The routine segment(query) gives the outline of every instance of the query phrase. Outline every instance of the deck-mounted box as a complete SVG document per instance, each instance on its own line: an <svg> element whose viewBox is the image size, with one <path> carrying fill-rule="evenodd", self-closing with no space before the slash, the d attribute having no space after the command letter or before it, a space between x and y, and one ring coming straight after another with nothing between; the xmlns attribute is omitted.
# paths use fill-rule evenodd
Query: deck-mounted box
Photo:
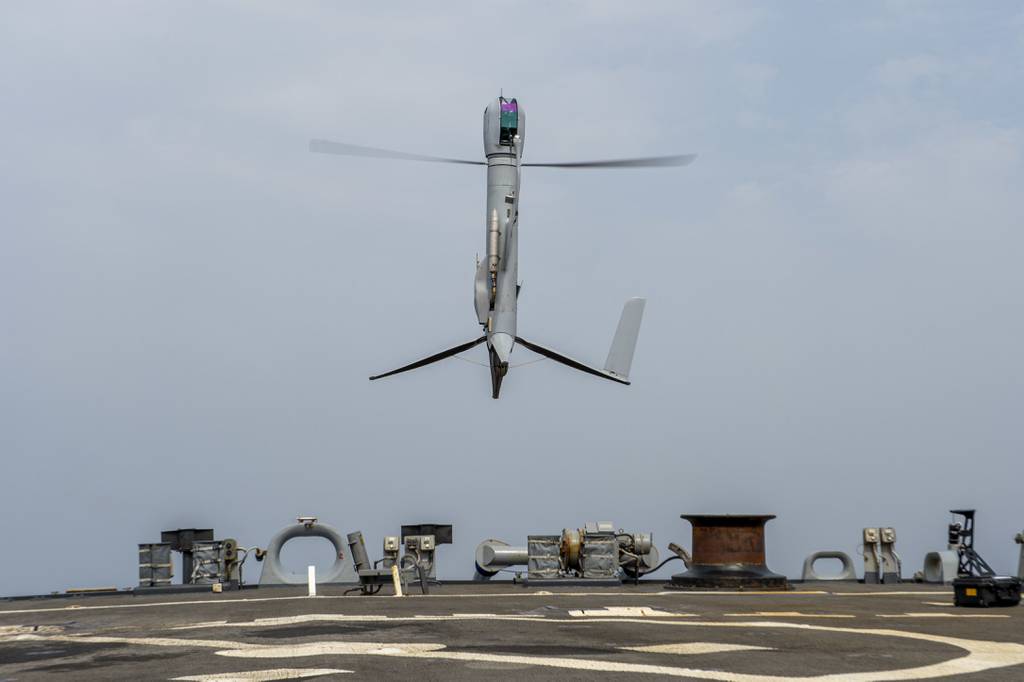
<svg viewBox="0 0 1024 682"><path fill-rule="evenodd" d="M540 580L555 579L559 577L561 566L560 550L561 540L561 535L530 535L527 539L528 560L527 564L529 580Z"/></svg>
<svg viewBox="0 0 1024 682"><path fill-rule="evenodd" d="M144 543L138 545L139 551L139 587L147 587L166 586L171 584L173 576L173 566L171 558L171 543Z"/></svg>
<svg viewBox="0 0 1024 682"><path fill-rule="evenodd" d="M173 551L179 551L182 555L182 584L191 584L193 571L193 543L198 542L208 542L214 540L214 529L204 529L190 528L162 531L161 538L162 543L168 543Z"/></svg>

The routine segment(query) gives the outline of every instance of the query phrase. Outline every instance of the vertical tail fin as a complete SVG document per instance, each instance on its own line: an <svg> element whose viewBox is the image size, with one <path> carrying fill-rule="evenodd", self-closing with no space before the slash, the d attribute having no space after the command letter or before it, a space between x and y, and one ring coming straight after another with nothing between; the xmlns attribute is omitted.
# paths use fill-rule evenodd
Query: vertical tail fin
<svg viewBox="0 0 1024 682"><path fill-rule="evenodd" d="M611 345L604 369L608 372L624 378L628 378L637 342L646 300L642 298L632 298L625 303L616 332Z"/></svg>

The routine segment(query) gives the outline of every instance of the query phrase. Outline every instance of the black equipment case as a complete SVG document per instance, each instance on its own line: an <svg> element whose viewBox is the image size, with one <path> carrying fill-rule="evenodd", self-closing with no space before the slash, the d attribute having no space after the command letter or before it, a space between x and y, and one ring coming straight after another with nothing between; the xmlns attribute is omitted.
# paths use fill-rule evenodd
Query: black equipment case
<svg viewBox="0 0 1024 682"><path fill-rule="evenodd" d="M953 581L955 606L969 607L1016 606L1021 602L1021 580L1015 577L1001 576L972 576L968 577L959 577Z"/></svg>

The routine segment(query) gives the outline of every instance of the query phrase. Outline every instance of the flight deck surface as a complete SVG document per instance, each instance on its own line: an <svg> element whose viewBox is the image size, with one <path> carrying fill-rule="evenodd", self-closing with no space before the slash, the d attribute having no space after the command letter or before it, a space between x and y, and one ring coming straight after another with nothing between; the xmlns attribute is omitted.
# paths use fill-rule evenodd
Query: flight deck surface
<svg viewBox="0 0 1024 682"><path fill-rule="evenodd" d="M998 680L1024 680L1024 611L1021 607L978 609L953 608L951 589L923 585L797 584L788 592L684 592L664 590L659 582L613 588L526 588L506 583L436 586L428 596L342 596L342 587L320 586L320 597L306 597L304 588L287 587L214 593L0 601L0 680L33 680L65 676L80 680L136 679L140 680L407 679L601 679L674 677L745 682L793 678L863 681L943 678Z"/></svg>

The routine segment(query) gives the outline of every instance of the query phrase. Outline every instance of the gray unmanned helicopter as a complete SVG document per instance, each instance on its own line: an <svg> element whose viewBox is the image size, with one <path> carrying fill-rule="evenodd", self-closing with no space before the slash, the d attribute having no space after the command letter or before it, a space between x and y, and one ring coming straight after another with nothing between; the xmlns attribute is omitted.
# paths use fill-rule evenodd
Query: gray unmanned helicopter
<svg viewBox="0 0 1024 682"><path fill-rule="evenodd" d="M516 335L517 301L520 286L517 279L518 252L517 246L520 169L525 166L557 168L627 168L682 166L693 162L695 154L611 160L556 163L523 163L521 159L525 140L525 113L515 98L507 99L502 96L490 103L484 111L484 148L486 160L468 160L428 156L321 140L310 141L310 152L402 160L487 166L486 259L477 263L475 282L475 306L478 320L485 333L480 337L388 372L370 377L371 381L418 368L461 353L485 342L488 349L492 382L492 397L498 399L502 381L508 370L510 356L516 342L540 355L581 371L627 385L646 299L634 298L626 302L603 369L592 367Z"/></svg>

